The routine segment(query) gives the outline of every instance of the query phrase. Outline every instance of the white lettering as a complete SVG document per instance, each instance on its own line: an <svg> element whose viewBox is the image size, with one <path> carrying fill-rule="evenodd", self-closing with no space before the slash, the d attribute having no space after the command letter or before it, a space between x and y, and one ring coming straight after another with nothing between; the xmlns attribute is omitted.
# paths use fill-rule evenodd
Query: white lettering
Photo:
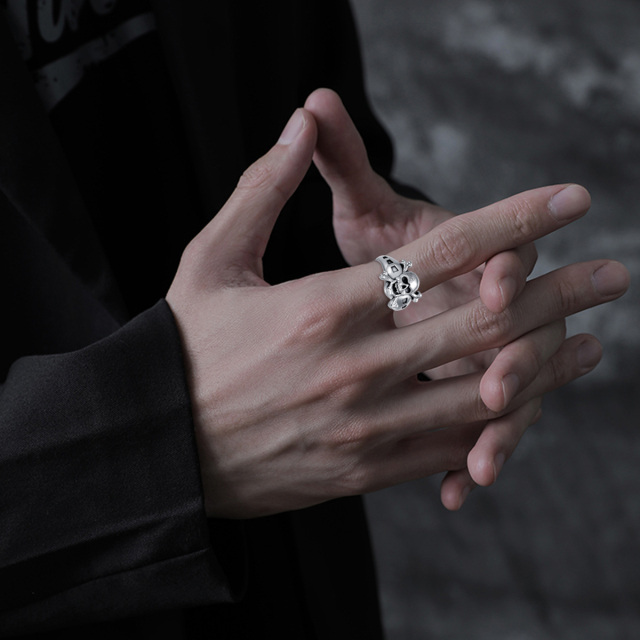
<svg viewBox="0 0 640 640"><path fill-rule="evenodd" d="M37 24L40 35L45 42L54 43L60 40L67 26L73 31L78 30L78 18L86 0L60 0L58 12L55 16L54 0L38 0L37 11ZM106 15L114 10L117 0L90 0L90 6L97 15ZM25 28L29 26L25 20ZM26 15L26 2L24 11ZM16 1L16 5L21 4Z"/></svg>
<svg viewBox="0 0 640 640"><path fill-rule="evenodd" d="M37 8L37 22L39 31L41 36L46 42L53 43L58 41L63 35L66 26L68 23L72 30L77 30L78 13L85 0L61 0L58 15L54 17L54 0L39 0Z"/></svg>

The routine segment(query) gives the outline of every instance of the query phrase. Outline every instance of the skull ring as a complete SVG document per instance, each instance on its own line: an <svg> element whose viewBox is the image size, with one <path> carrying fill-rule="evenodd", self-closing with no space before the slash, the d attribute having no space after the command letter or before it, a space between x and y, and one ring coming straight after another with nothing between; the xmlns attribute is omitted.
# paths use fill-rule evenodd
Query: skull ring
<svg viewBox="0 0 640 640"><path fill-rule="evenodd" d="M375 259L383 267L383 273L378 277L385 282L384 287L385 295L389 298L388 307L396 312L405 309L412 301L416 303L422 294L418 290L420 283L418 276L413 272L409 270L412 265L411 262L402 260L398 261L387 255L382 255Z"/></svg>

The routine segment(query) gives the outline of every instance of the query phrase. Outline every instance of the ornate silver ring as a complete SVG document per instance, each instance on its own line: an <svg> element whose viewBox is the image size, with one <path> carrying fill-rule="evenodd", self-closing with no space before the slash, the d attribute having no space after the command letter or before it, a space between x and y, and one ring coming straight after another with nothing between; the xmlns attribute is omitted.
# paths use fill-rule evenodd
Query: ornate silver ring
<svg viewBox="0 0 640 640"><path fill-rule="evenodd" d="M389 298L388 307L396 312L407 308L412 301L416 303L422 294L418 290L420 283L418 275L408 269L412 266L411 262L402 260L398 261L391 257L386 255L382 255L375 259L383 267L383 273L378 277L385 282L384 287L384 293Z"/></svg>

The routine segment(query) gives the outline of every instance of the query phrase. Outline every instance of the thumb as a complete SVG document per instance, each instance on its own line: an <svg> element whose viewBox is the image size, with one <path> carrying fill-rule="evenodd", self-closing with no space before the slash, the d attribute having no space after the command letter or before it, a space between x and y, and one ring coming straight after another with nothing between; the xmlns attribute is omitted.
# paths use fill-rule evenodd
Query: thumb
<svg viewBox="0 0 640 640"><path fill-rule="evenodd" d="M314 117L305 109L297 109L291 117L275 146L247 169L241 177L235 190L221 210L200 234L210 256L222 268L234 267L262 278L262 258L274 225L283 206L293 194L306 174L311 163L316 142L317 132Z"/></svg>
<svg viewBox="0 0 640 640"><path fill-rule="evenodd" d="M305 108L315 116L318 129L318 141L314 161L320 172L332 191L334 203L334 214L340 217L357 217L374 209L388 194L390 187L371 167L365 145L352 120L338 95L330 89L317 89L306 99Z"/></svg>

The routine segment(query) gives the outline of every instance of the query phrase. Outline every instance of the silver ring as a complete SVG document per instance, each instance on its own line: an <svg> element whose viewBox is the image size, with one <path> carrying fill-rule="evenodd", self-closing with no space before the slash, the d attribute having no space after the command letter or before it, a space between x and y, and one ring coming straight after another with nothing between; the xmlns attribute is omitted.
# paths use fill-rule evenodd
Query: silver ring
<svg viewBox="0 0 640 640"><path fill-rule="evenodd" d="M389 298L388 307L396 312L407 308L412 301L417 302L422 295L418 290L420 283L418 275L408 269L412 266L411 262L402 260L398 261L387 255L382 255L375 259L383 267L383 273L378 277L385 282L384 287L384 293Z"/></svg>

